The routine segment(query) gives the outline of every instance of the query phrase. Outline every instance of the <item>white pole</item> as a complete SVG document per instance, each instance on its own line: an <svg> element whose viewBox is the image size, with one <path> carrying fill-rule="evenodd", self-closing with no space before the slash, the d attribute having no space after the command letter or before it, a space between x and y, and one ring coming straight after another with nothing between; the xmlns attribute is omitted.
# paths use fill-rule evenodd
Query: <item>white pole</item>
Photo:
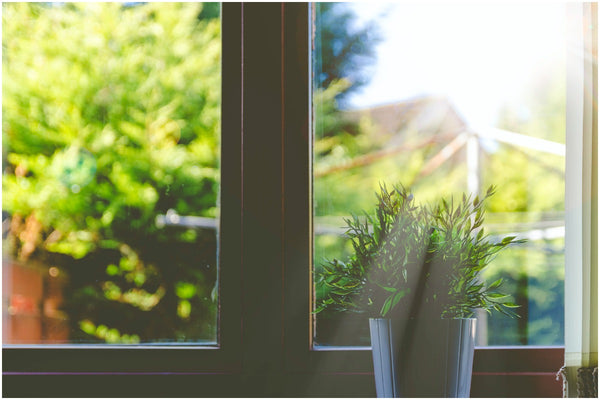
<svg viewBox="0 0 600 400"><path fill-rule="evenodd" d="M468 191L474 195L478 196L481 194L480 169L480 153L479 138L474 134L469 134L466 147L467 155L467 167L468 175L467 177Z"/></svg>
<svg viewBox="0 0 600 400"><path fill-rule="evenodd" d="M565 146L564 144L513 132L497 128L483 127L476 127L473 132L478 136L491 139L511 145L526 148L545 153L558 155L559 156L565 156Z"/></svg>
<svg viewBox="0 0 600 400"><path fill-rule="evenodd" d="M468 191L475 196L480 196L481 192L481 176L480 153L480 147L479 138L476 134L470 133L469 134L466 145L467 161L467 181ZM484 310L476 310L475 315L477 319L475 342L476 346L486 346L488 343L487 336L488 338L487 321L488 321L487 314Z"/></svg>

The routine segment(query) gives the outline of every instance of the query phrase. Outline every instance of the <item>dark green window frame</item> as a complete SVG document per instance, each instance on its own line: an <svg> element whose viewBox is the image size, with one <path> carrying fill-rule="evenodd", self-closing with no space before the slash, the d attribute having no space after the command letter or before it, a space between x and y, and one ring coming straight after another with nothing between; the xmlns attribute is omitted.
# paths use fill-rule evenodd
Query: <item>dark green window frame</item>
<svg viewBox="0 0 600 400"><path fill-rule="evenodd" d="M305 397L371 397L375 395L370 351L366 349L313 349L311 342L311 249L312 243L310 41L310 6L306 3L224 3L222 7L222 184L221 191L219 343L218 347L170 346L107 347L103 346L12 346L3 348L3 395L10 397L158 397ZM563 391L554 376L563 363L564 347L499 347L476 349L472 389L472 397L560 397Z"/></svg>

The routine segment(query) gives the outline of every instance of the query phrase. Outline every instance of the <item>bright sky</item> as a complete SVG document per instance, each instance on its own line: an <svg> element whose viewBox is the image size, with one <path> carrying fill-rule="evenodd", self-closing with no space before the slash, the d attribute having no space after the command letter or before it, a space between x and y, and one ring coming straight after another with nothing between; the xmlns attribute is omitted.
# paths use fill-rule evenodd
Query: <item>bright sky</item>
<svg viewBox="0 0 600 400"><path fill-rule="evenodd" d="M565 4L533 3L527 6L514 3L475 3L460 5L424 3L418 4L376 2L372 3L354 3L350 5L363 20L377 19L385 40L377 47L378 60L371 82L362 92L351 99L351 108L359 108L399 101L426 94L448 96L467 120L474 125L490 125L494 122L498 108L503 102L513 100L521 94L521 88L535 76L564 61L565 45Z"/></svg>

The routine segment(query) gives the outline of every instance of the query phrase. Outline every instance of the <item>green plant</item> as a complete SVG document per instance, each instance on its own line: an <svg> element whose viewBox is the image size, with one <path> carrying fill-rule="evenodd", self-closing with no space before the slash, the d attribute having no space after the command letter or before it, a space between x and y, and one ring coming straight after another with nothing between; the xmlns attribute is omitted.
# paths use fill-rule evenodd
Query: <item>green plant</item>
<svg viewBox="0 0 600 400"><path fill-rule="evenodd" d="M364 212L363 216L352 215L352 219L346 219L347 228L346 235L352 242L354 253L347 262L335 259L327 261L322 267L317 284L329 287L329 292L319 303L316 312L328 309L366 313L371 317L402 316L414 317L419 316L450 318L470 318L476 309L495 310L507 315L516 316L510 309L518 306L509 301L508 296L497 291L502 283L502 278L488 285L481 281L480 274L498 252L510 244L524 242L512 236L504 237L500 242L493 242L483 233L484 200L494 194L494 186L490 187L483 198L463 195L462 200L455 205L454 200L443 200L433 207L415 204L412 195L403 186L395 186L390 192L383 183L378 194L375 216Z"/></svg>

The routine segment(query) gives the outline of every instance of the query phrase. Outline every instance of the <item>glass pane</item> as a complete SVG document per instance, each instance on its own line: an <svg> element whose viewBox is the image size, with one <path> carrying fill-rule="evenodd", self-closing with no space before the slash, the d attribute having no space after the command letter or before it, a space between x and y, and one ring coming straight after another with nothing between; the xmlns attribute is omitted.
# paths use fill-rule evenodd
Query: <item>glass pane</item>
<svg viewBox="0 0 600 400"><path fill-rule="evenodd" d="M217 343L217 235L219 211L218 199L220 175L220 5L216 3L6 3L2 5L3 61L3 344L154 343Z"/></svg>
<svg viewBox="0 0 600 400"><path fill-rule="evenodd" d="M564 220L565 66L565 6L558 4L449 4L323 3L315 5L315 28L313 62L314 112L313 188L314 220L314 266L316 304L330 297L334 289L322 282L325 260L348 260L353 253L352 243L344 235L350 214L373 213L380 183L409 187L416 203L435 204L443 198L459 200L463 193L483 195L491 184L497 192L486 201L484 230L493 240L512 233L528 242L508 247L484 270L483 278L489 283L503 277L502 289L519 308L512 309L520 316L512 319L499 313L478 313L478 345L559 345L563 343ZM368 325L364 314L341 313L327 309L316 314L315 345L369 345Z"/></svg>

